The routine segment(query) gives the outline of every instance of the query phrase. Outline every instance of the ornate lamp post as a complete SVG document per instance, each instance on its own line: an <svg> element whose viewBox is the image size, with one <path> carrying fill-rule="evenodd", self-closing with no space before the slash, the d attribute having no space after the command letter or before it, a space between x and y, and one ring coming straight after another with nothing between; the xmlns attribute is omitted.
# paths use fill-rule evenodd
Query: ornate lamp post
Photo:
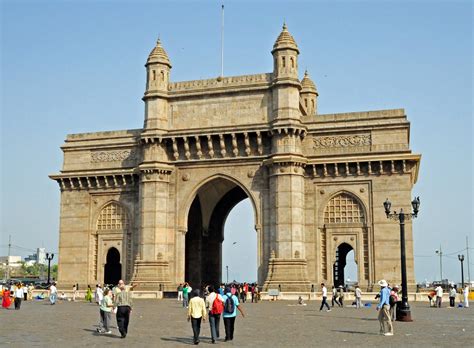
<svg viewBox="0 0 474 348"><path fill-rule="evenodd" d="M464 255L458 255L458 260L460 261L461 265L461 277L462 287L464 290L464 276L463 267Z"/></svg>
<svg viewBox="0 0 474 348"><path fill-rule="evenodd" d="M51 269L50 265L51 261L54 257L54 255L55 254L51 253L52 254L46 253L46 258L48 261L48 278L47 282L49 286L50 284L50 269Z"/></svg>
<svg viewBox="0 0 474 348"><path fill-rule="evenodd" d="M398 214L395 210L392 214L391 211L391 203L388 199L383 204L387 218L392 219L399 222L400 228L401 256L402 296L402 302L397 306L396 317L397 321L412 321L410 307L408 303L407 277L406 270L405 238L405 220L409 220L417 217L419 211L420 203L419 197L417 197L411 202L413 209L413 213L404 213L402 208Z"/></svg>

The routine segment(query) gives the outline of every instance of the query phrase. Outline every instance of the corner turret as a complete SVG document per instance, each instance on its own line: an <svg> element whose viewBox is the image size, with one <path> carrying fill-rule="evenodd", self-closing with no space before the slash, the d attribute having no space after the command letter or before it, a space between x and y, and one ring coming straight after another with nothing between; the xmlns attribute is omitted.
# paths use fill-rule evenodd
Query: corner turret
<svg viewBox="0 0 474 348"><path fill-rule="evenodd" d="M145 102L145 121L144 128L148 130L155 129L165 129L167 124L168 110L168 103L167 99L168 95L168 88L170 75L171 65L169 58L161 43L160 39L158 39L155 46L149 55L145 66L147 70L147 77L146 90L143 99Z"/></svg>
<svg viewBox="0 0 474 348"><path fill-rule="evenodd" d="M307 116L312 116L317 114L317 100L318 94L316 86L309 76L309 75L306 69L304 77L301 81L302 88L300 92L300 102L303 113Z"/></svg>
<svg viewBox="0 0 474 348"><path fill-rule="evenodd" d="M281 32L273 46L272 54L274 58L274 79L285 78L298 78L298 58L299 50L297 45L294 39L287 29L286 23L284 24Z"/></svg>

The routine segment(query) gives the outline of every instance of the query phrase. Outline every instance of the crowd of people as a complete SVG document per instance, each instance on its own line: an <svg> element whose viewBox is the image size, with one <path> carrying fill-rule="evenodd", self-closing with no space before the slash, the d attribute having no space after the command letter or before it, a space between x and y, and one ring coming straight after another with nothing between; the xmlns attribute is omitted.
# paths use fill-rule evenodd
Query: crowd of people
<svg viewBox="0 0 474 348"><path fill-rule="evenodd" d="M229 284L211 285L204 286L200 289L193 289L188 282L180 284L177 288L177 298L187 310L186 314L187 320L191 322L193 334L193 343L197 345L200 341L201 323L208 319L212 344L220 338L220 321L222 316L225 333L225 341L233 341L235 322L238 313L245 317L241 304L246 302L250 298L255 303L260 301L260 289L257 283L239 283L235 281ZM127 336L130 317L132 310L132 297L129 290L133 290L134 284L127 288L124 281L120 280L117 285L103 285L97 284L94 290L88 284L84 299L89 303L95 302L99 308L99 324L96 331L101 334L112 334L113 313L115 315L117 327L122 339ZM393 336L393 322L396 317L396 307L400 300L398 285L390 286L385 279L378 282L380 289L375 298L378 302L376 306L381 334L387 336ZM33 297L34 285L18 283L1 287L2 308L10 308L13 302L16 310L20 310L22 301L37 299L42 300L46 298L44 292L37 296ZM328 290L325 284L321 283L322 299L319 310L325 309L329 313L334 306L344 308L344 298L347 293L342 285L331 287L331 306L328 301ZM455 307L456 297L461 294L461 307L469 308L469 289L468 284L459 291L453 284L448 291L450 308ZM63 291L59 297L55 281L48 288L48 296L51 306L55 304L57 299L66 299L70 301L77 301L79 292L79 285L75 284L72 289L72 298L67 298ZM431 306L441 308L444 291L440 285L427 294ZM356 285L353 290L354 295L353 308L363 308L361 288ZM301 295L298 300L298 305L306 305ZM370 307L370 302L365 305Z"/></svg>

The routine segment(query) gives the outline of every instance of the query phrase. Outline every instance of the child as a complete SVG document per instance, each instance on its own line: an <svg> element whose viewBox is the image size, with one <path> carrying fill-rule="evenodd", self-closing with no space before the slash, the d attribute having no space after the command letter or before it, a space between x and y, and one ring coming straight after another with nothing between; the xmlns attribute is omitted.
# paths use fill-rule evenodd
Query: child
<svg viewBox="0 0 474 348"><path fill-rule="evenodd" d="M106 288L104 291L103 297L100 304L100 324L97 330L100 333L111 334L110 326L112 321L112 310L113 306L112 295L110 289Z"/></svg>

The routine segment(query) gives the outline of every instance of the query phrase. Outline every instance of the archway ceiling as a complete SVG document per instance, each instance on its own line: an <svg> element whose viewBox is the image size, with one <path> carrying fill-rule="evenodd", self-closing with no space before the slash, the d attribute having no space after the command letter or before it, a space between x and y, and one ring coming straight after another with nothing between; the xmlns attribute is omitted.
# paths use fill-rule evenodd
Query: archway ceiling
<svg viewBox="0 0 474 348"><path fill-rule="evenodd" d="M197 196L199 198L201 205L203 227L206 231L208 230L212 214L216 206L222 198L227 193L238 185L228 180L222 179L214 179L201 187L198 191Z"/></svg>

